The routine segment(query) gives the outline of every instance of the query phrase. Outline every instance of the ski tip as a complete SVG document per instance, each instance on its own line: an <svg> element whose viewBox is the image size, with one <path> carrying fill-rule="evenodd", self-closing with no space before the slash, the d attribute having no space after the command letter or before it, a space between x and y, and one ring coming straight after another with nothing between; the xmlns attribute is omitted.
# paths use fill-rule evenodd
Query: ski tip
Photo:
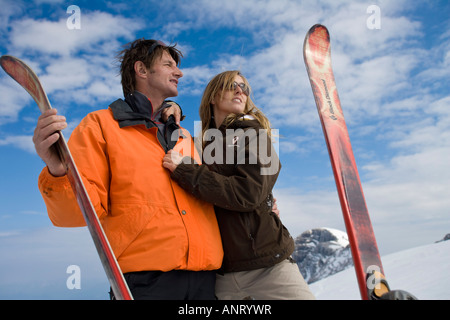
<svg viewBox="0 0 450 320"><path fill-rule="evenodd" d="M307 34L306 38L309 38L319 36L329 42L330 40L330 35L327 28L324 25L320 24L316 24L310 28Z"/></svg>
<svg viewBox="0 0 450 320"><path fill-rule="evenodd" d="M7 62L8 61L11 59L11 56L7 55L2 55L0 58L0 64L4 69L4 66Z"/></svg>
<svg viewBox="0 0 450 320"><path fill-rule="evenodd" d="M3 66L3 64L4 62L17 60L18 59L10 55L3 55L0 57L0 61Z"/></svg>
<svg viewBox="0 0 450 320"><path fill-rule="evenodd" d="M18 62L23 63L21 60L13 56L9 55L4 55L0 57L0 63L1 67L5 70L6 73L11 74L11 69L12 69L14 64Z"/></svg>
<svg viewBox="0 0 450 320"><path fill-rule="evenodd" d="M303 45L303 51L304 59L308 67L312 63L321 66L330 58L330 35L327 28L323 25L319 24L315 24L310 28L305 37Z"/></svg>
<svg viewBox="0 0 450 320"><path fill-rule="evenodd" d="M7 55L2 55L0 58L0 60L20 60L16 57L11 55L5 54Z"/></svg>

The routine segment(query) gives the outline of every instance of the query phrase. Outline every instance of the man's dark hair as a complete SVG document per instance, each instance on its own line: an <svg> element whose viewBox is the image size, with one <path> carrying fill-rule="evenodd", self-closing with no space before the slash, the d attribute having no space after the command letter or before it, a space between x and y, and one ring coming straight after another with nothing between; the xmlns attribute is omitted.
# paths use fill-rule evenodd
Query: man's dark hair
<svg viewBox="0 0 450 320"><path fill-rule="evenodd" d="M123 50L118 53L117 59L120 64L120 68L121 80L124 97L135 90L136 85L136 81L134 68L135 62L142 61L147 68L151 68L156 60L161 57L164 51L168 51L178 66L183 55L179 50L175 48L177 44L167 46L156 40L148 40L141 38L125 45Z"/></svg>

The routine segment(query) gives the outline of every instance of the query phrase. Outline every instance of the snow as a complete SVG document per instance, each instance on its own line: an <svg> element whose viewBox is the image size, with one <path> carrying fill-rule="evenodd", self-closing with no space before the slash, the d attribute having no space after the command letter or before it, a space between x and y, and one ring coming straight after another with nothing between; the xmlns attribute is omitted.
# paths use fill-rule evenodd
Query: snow
<svg viewBox="0 0 450 320"><path fill-rule="evenodd" d="M450 240L437 243L423 246L395 253L382 257L383 266L386 277L392 290L404 290L414 295L420 300L450 300ZM314 283L310 285L310 288L318 300L357 300L361 299L358 287L354 268L350 268L336 274Z"/></svg>
<svg viewBox="0 0 450 320"><path fill-rule="evenodd" d="M327 230L335 236L337 240L336 239L336 243L340 246L344 248L349 244L348 236L347 233L340 230L335 229L327 227L325 228L321 228Z"/></svg>
<svg viewBox="0 0 450 320"><path fill-rule="evenodd" d="M293 259L297 261L297 264L305 280L309 283L313 283L343 270L353 265L351 255L349 244L346 233L335 229L327 228L314 228L304 232L295 239L296 248L292 255Z"/></svg>

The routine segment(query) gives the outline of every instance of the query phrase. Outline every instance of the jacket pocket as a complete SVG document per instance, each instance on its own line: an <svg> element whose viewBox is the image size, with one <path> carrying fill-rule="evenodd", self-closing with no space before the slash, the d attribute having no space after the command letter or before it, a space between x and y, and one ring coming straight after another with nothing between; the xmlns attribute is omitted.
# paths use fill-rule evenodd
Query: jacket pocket
<svg viewBox="0 0 450 320"><path fill-rule="evenodd" d="M111 204L111 210L112 214L106 216L101 221L112 248L116 256L118 258L129 245L141 232L149 223L154 218L156 211L154 207L142 203L136 204L125 204L120 203L116 204Z"/></svg>

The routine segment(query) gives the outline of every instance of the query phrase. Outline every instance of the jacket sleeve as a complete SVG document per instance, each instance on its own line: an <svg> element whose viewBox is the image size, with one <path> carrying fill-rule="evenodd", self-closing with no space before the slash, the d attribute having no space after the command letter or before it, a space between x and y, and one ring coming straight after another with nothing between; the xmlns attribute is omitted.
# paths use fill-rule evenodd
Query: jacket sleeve
<svg viewBox="0 0 450 320"><path fill-rule="evenodd" d="M235 164L233 174L229 176L222 175L213 169L214 166L181 163L172 174L172 178L179 183L180 186L202 200L212 203L216 206L230 210L241 212L249 212L260 206L272 190L278 176L280 168L279 160L273 149L269 138L268 140L271 151L269 160L264 158L263 153L248 147L253 144L249 140L242 152L245 152L245 163L241 164ZM251 159L257 159L252 164Z"/></svg>
<svg viewBox="0 0 450 320"><path fill-rule="evenodd" d="M108 161L106 151L106 144L103 137L99 123L95 121L93 116L87 116L72 133L68 143L69 148L95 210L100 218L108 213L108 192L109 180ZM54 225L60 227L80 227L86 225L84 218L79 207L67 176L59 177L55 177L50 174L46 166L39 175L38 185L46 206L49 217Z"/></svg>

